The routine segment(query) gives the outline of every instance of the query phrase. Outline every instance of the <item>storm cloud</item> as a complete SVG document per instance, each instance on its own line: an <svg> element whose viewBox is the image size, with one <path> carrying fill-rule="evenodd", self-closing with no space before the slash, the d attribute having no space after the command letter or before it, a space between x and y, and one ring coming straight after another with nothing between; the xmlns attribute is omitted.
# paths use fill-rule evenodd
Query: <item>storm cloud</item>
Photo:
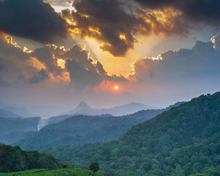
<svg viewBox="0 0 220 176"><path fill-rule="evenodd" d="M99 61L94 61L90 56L90 52L85 49L85 45L83 44L77 44L70 47L72 48L66 49L62 47L56 47L55 45L51 45L47 46L49 52L53 55L54 55L54 59L58 58L62 58L66 62L64 71L65 70L69 73L70 81L69 85L72 86L78 90L81 90L88 87L92 88L98 86L102 81L123 82L128 82L128 80L122 76L110 75L108 75L103 66ZM50 63L53 65L51 61Z"/></svg>
<svg viewBox="0 0 220 176"><path fill-rule="evenodd" d="M151 85L157 85L157 87L164 88L168 86L171 87L177 91L192 91L189 89L199 89L201 90L208 86L212 87L212 86L220 84L219 80L220 72L220 50L219 46L220 42L219 38L220 38L219 34L212 38L212 42L205 42L197 41L192 49L181 49L178 51L168 51L160 55L157 59L153 58L147 58L136 61L133 65L134 72L130 75L130 79L134 79L138 82L142 84ZM188 89L185 88L189 85ZM211 88L207 89L211 91Z"/></svg>
<svg viewBox="0 0 220 176"><path fill-rule="evenodd" d="M187 20L191 22L199 22L208 24L216 26L216 25L219 26L220 24L220 10L219 12L220 5L220 1L218 0L152 0L133 0L139 3L141 5L148 9L153 9L151 10L159 9L163 10L167 8L172 8L181 12L181 16L183 16L185 20Z"/></svg>
<svg viewBox="0 0 220 176"><path fill-rule="evenodd" d="M47 43L59 41L59 40L67 37L68 33L67 27L68 27L67 23L60 17L48 3L45 3L41 0L5 0L0 3L0 31L13 35L30 39L43 43Z"/></svg>
<svg viewBox="0 0 220 176"><path fill-rule="evenodd" d="M122 2L118 0L106 0L102 1L94 0L83 0L72 3L76 10L72 11L66 10L62 11L62 15L66 20L71 21L71 27L73 33L79 33L83 37L88 37L96 39L102 43L100 47L101 51L106 51L110 53L114 56L124 56L128 50L133 49L135 44L138 42L134 35L138 35L136 34L149 35L162 33L167 34L184 34L188 32L187 28L185 23L182 23L180 19L173 13L169 10L158 12L157 13L151 12L145 10L140 8L136 9L130 8L129 4ZM159 18L163 15L163 20Z"/></svg>
<svg viewBox="0 0 220 176"><path fill-rule="evenodd" d="M97 86L104 81L117 82L128 82L128 80L122 76L108 75L103 66L99 61L94 61L90 56L89 52L85 48L85 44L77 44L66 50L64 47L58 47L53 44L49 44L44 47L35 49L33 52L21 48L14 43L12 38L1 33L0 38L0 86L17 86L39 84L44 83L48 85L53 87L53 84L64 85L68 86L74 90L82 91L87 88L93 88Z"/></svg>
<svg viewBox="0 0 220 176"><path fill-rule="evenodd" d="M47 72L43 69L45 69L45 66L39 61L35 58L32 57L30 53L25 52L19 47L14 44L12 38L8 36L5 36L0 33L0 85L5 86L16 86L24 84L34 84L44 80L49 79Z"/></svg>

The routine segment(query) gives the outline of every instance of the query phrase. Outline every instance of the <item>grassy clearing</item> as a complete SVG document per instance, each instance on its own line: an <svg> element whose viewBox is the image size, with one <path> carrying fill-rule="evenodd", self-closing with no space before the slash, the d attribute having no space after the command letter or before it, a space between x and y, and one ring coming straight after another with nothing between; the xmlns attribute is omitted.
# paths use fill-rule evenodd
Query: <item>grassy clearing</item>
<svg viewBox="0 0 220 176"><path fill-rule="evenodd" d="M35 169L33 170L29 170L17 172L5 173L0 173L0 176L90 176L92 172L93 171L88 170L76 169L60 169L56 170L40 169ZM101 175L97 173L93 173L93 176L101 176Z"/></svg>

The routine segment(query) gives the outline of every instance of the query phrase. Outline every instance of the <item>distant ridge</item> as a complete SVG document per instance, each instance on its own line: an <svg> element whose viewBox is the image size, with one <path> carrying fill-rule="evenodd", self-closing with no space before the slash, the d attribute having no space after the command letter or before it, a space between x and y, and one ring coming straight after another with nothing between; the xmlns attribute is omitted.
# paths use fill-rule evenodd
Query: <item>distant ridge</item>
<svg viewBox="0 0 220 176"><path fill-rule="evenodd" d="M71 115L76 114L82 111L90 110L91 112L92 108L83 101L81 101L78 106L74 109L67 112L65 112L59 115Z"/></svg>
<svg viewBox="0 0 220 176"><path fill-rule="evenodd" d="M90 107L90 106L83 101L81 101L79 105L74 109L67 112L65 112L59 115L102 115L109 114L115 116L121 116L131 114L142 110L155 109L160 109L162 108L157 108L144 105L146 104L132 102L132 103L127 104L119 106L116 106L112 108L107 109L103 108L104 109L98 109Z"/></svg>
<svg viewBox="0 0 220 176"><path fill-rule="evenodd" d="M103 142L106 141L115 140L133 126L139 123L141 123L152 118L161 113L168 110L173 107L177 106L182 103L176 103L176 104L163 109L156 109L142 110L129 115L121 116L112 116L108 114L91 116L85 115L64 115L60 116L52 117L48 120L47 125L45 126L37 132L26 136L27 137L12 144L14 145L18 145L25 149L25 150L42 149L48 146L60 146L67 145L74 146L81 145L87 143ZM87 107L85 103L79 103L82 105L75 107ZM131 104L136 104L135 102Z"/></svg>

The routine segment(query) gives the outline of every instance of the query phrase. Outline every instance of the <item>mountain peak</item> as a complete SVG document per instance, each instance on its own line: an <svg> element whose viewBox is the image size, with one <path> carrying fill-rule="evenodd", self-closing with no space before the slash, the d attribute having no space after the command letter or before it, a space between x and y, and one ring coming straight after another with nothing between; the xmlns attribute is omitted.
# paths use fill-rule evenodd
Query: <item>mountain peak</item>
<svg viewBox="0 0 220 176"><path fill-rule="evenodd" d="M83 101L82 100L76 108L77 109L78 109L91 108Z"/></svg>

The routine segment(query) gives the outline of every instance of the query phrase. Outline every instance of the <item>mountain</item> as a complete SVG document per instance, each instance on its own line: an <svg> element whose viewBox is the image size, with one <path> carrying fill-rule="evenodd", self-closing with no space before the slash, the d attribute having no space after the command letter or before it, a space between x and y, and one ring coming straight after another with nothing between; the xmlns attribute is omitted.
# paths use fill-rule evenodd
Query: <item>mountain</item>
<svg viewBox="0 0 220 176"><path fill-rule="evenodd" d="M84 102L82 101L76 108L72 110L61 114L62 115L97 115L110 114L114 116L121 116L131 114L142 110L153 109L159 109L157 108L150 107L140 103L134 103L134 102L120 106L116 106L112 108L106 109L99 109L93 108L89 106Z"/></svg>
<svg viewBox="0 0 220 176"><path fill-rule="evenodd" d="M79 105L74 109L70 111L60 114L63 115L71 115L76 114L91 115L99 115L97 114L99 110L97 109L92 108L85 103L86 102L81 101Z"/></svg>
<svg viewBox="0 0 220 176"><path fill-rule="evenodd" d="M152 175L159 176L170 176L205 175L201 173L210 173L212 168L214 175L220 175L217 173L220 166L220 91L212 95L203 95L188 102L184 103L177 107L174 107L169 110L162 113L151 119L132 127L128 132L121 136L116 140L110 142L91 144L87 144L83 146L76 147L70 146L66 146L62 148L54 146L50 151L56 156L61 159L69 161L75 164L79 168L93 161L98 161L104 167L102 172L104 172L109 175L115 175L119 176L128 175L139 175L148 176Z"/></svg>
<svg viewBox="0 0 220 176"><path fill-rule="evenodd" d="M65 116L52 117L51 119L48 119L48 125L44 127L39 131L31 134L25 138L15 143L15 145L19 145L24 149L39 149L46 148L49 146L63 146L67 145L74 146L81 145L87 143L91 143L115 140L129 129L134 125L138 124L150 119L163 112L170 109L170 107L165 109L155 110L143 110L133 114L124 116L114 117L116 116L106 115L96 116L76 115L71 117ZM83 102L81 105L86 106ZM60 121L64 118L65 120Z"/></svg>
<svg viewBox="0 0 220 176"><path fill-rule="evenodd" d="M116 106L112 108L108 109L102 109L100 110L101 114L110 114L114 116L122 116L127 114L131 114L142 110L153 109L157 109L159 108L155 108L144 105L146 104L132 102L132 103L127 104L120 106Z"/></svg>

